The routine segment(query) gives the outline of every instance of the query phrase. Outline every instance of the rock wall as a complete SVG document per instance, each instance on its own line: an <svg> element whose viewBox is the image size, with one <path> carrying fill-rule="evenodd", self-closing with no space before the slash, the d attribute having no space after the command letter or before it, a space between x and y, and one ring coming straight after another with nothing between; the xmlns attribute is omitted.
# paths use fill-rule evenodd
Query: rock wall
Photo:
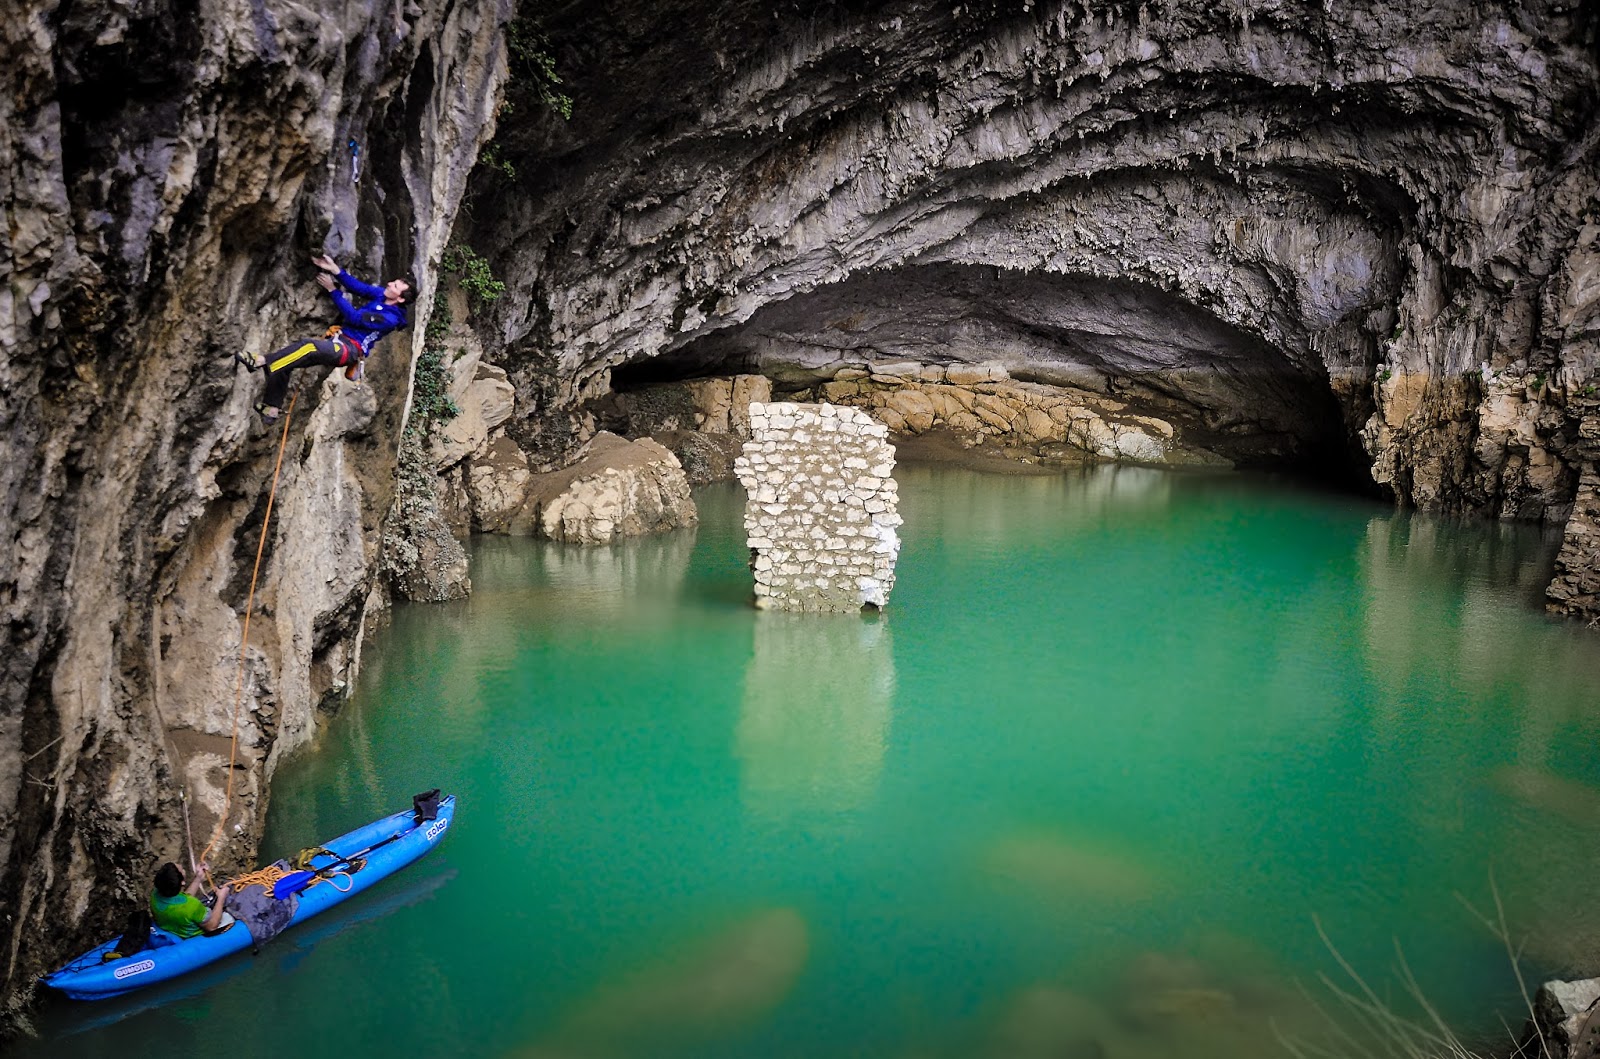
<svg viewBox="0 0 1600 1059"><path fill-rule="evenodd" d="M1600 398L1589 392L1578 403L1578 452L1582 455L1581 472L1571 514L1564 529L1563 544L1556 561L1554 576L1548 588L1549 607L1556 612L1586 619L1592 625L1600 625Z"/></svg>
<svg viewBox="0 0 1600 1059"><path fill-rule="evenodd" d="M650 439L627 440L602 431L590 443L581 458L562 471L530 477L516 513L509 522L514 531L520 525L548 539L566 543L593 545L609 544L621 538L648 535L697 524L698 516L682 466L670 451Z"/></svg>
<svg viewBox="0 0 1600 1059"><path fill-rule="evenodd" d="M892 477L894 454L886 426L854 408L780 402L750 406L751 436L736 464L737 475L747 494L745 524L751 556L756 606L761 609L852 612L867 606L879 609L887 605L899 549L898 485Z"/></svg>
<svg viewBox="0 0 1600 1059"><path fill-rule="evenodd" d="M1229 466L1229 459L1203 447L1165 418L1130 411L1126 402L1077 388L1011 381L1004 366L994 364L942 367L911 362L842 369L816 390L826 401L866 408L897 435L915 436L944 430L968 448L995 447L1017 458L1080 463L1091 459L1172 465ZM1276 439L1257 436L1249 440L1259 449ZM1240 442L1218 438L1237 454Z"/></svg>
<svg viewBox="0 0 1600 1059"><path fill-rule="evenodd" d="M1196 425L1209 452L1318 467L1428 509L1563 523L1594 460L1581 451L1575 401L1600 380L1600 125L1600 9L1563 0L1374 0L1295 6L1273 0L1128 2L820 3L803 12L732 0L683 11L629 0L599 10L571 4L546 22L575 111L573 121L518 129L505 145L521 176L478 184L480 239L515 288L494 322L522 407L539 411L516 429L524 448L547 459L582 440L580 403L638 375L762 372L785 395L835 379L841 370L910 361L946 369L994 362L1018 382L1072 388L1118 402L1127 414Z"/></svg>
<svg viewBox="0 0 1600 1059"><path fill-rule="evenodd" d="M0 188L9 238L0 243L0 426L10 442L0 469L0 598L5 629L0 698L0 994L119 921L160 859L182 859L184 787L197 847L219 834L214 863L236 863L253 856L271 769L313 731L318 703L336 698L354 677L380 531L393 491L395 447L408 405L412 358L432 297L432 277L481 141L492 132L509 2L382 1L319 11L274 0L246 7L220 0L119 4L25 0L0 21L0 49L11 77L0 95ZM265 544L242 695L234 801L225 807L241 620L277 452L278 433L263 434L250 415L261 381L233 365L235 349L269 350L298 335L319 333L332 316L305 259L324 249L369 278L410 273L418 281L412 327L380 345L361 389L318 371L303 371Z"/></svg>
<svg viewBox="0 0 1600 1059"><path fill-rule="evenodd" d="M615 396L616 430L632 437L648 436L674 452L691 486L735 479L734 464L750 434L750 405L771 400L771 381L762 376L744 374L728 377L703 378L655 385Z"/></svg>

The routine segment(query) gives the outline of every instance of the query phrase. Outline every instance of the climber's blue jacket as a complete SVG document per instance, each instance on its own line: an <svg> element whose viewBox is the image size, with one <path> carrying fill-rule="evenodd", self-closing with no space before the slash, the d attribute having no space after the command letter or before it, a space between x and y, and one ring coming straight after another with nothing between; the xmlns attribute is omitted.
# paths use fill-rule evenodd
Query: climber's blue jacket
<svg viewBox="0 0 1600 1059"><path fill-rule="evenodd" d="M359 345L363 357L370 353L372 346L385 335L406 325L407 319L402 305L386 304L384 289L361 281L343 269L336 276L338 284L347 289L363 304L353 305L344 292L337 288L329 293L340 314L344 336Z"/></svg>

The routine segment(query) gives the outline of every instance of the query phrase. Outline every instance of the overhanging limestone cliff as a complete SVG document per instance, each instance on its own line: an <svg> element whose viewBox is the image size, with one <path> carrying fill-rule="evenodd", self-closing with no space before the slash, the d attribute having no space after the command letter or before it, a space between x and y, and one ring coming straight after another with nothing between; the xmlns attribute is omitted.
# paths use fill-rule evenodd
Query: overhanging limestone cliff
<svg viewBox="0 0 1600 1059"><path fill-rule="evenodd" d="M432 296L432 276L481 141L492 132L510 1L389 3L335 7L177 0L135 5L28 0L0 23L10 87L0 95L0 190L10 237L0 247L0 421L9 449L0 466L0 605L5 623L0 698L0 993L121 915L146 889L149 864L183 848L179 789L187 788L197 847L221 824L217 861L251 856L273 764L310 734L317 704L352 678L409 390L412 357ZM412 328L379 347L365 389L304 372L265 550L247 664L234 797L223 818L240 622L278 440L251 420L260 382L233 365L235 349L266 350L328 322L305 258L325 249L359 272L419 277Z"/></svg>

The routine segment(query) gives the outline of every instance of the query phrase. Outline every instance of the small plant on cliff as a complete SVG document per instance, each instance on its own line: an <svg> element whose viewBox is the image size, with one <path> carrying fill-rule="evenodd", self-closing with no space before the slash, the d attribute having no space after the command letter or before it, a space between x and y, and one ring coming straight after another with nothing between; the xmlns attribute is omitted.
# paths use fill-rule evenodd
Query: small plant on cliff
<svg viewBox="0 0 1600 1059"><path fill-rule="evenodd" d="M563 82L557 71L549 39L532 14L520 14L505 26L508 74L503 97L497 110L501 118L513 113L536 115L543 110L550 110L569 122L573 109L573 99L559 88ZM513 157L520 157L519 140L513 127L503 126L501 131L508 135L487 145L479 154L477 171L507 181L514 181L519 173ZM530 2L518 6L532 7Z"/></svg>
<svg viewBox="0 0 1600 1059"><path fill-rule="evenodd" d="M572 98L559 90L562 80L557 73L549 39L533 16L519 15L507 25L506 34L509 75L508 95L527 99L549 107L566 120L570 120L572 112ZM511 104L514 108L518 98L512 98Z"/></svg>
<svg viewBox="0 0 1600 1059"><path fill-rule="evenodd" d="M441 260L441 268L446 272L455 275L459 284L476 303L480 304L496 300L505 292L506 284L494 276L487 260L470 247L460 243L454 243L447 248Z"/></svg>
<svg viewBox="0 0 1600 1059"><path fill-rule="evenodd" d="M517 170L514 164L504 157L502 146L499 142L490 142L480 153L478 160L478 165L492 171L497 172L509 180L517 178Z"/></svg>

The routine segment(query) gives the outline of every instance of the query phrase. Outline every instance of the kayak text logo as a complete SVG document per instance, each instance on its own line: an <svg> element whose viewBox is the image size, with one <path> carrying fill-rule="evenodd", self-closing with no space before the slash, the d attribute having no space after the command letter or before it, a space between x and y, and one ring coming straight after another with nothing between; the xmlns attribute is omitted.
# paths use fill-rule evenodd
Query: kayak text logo
<svg viewBox="0 0 1600 1059"><path fill-rule="evenodd" d="M425 836L427 840L432 841L448 827L448 820L441 819L432 824L425 832Z"/></svg>
<svg viewBox="0 0 1600 1059"><path fill-rule="evenodd" d="M114 971L115 979L121 979L146 972L155 968L154 960L148 959L119 968Z"/></svg>

